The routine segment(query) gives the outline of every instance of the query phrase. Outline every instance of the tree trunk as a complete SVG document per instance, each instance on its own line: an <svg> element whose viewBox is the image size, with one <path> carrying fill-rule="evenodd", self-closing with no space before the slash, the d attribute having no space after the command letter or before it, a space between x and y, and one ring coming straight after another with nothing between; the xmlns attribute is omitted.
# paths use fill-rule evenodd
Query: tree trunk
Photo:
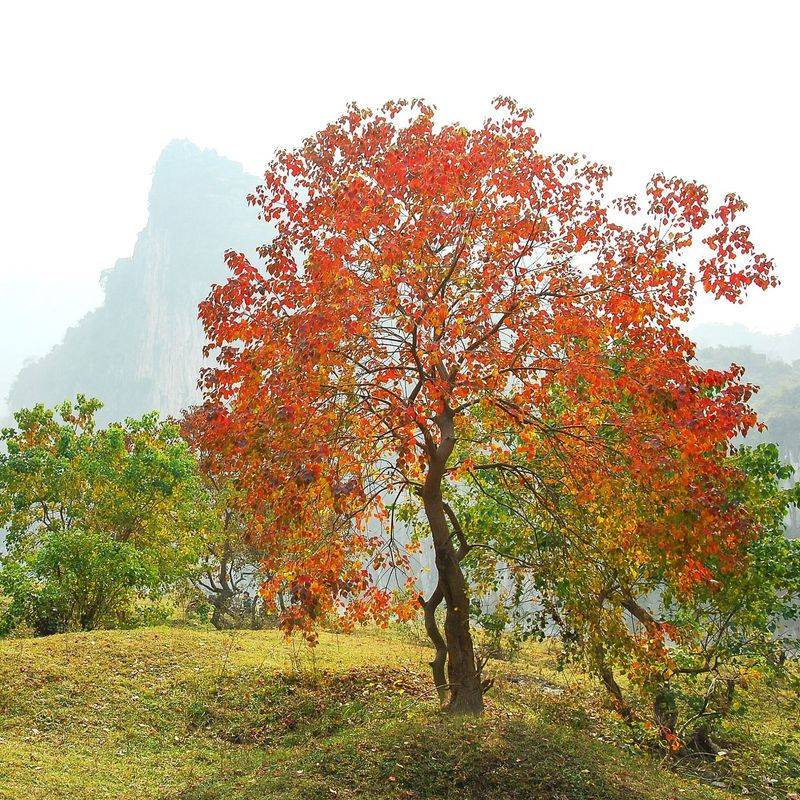
<svg viewBox="0 0 800 800"><path fill-rule="evenodd" d="M658 689L653 699L653 717L655 722L658 726L661 737L670 744L676 735L677 717L677 709L674 696L668 684L665 684Z"/></svg>
<svg viewBox="0 0 800 800"><path fill-rule="evenodd" d="M594 652L596 667L599 675L607 691L611 697L618 713L622 716L625 721L629 723L635 720L635 713L624 697L622 690L615 678L612 668L608 665L606 657L605 649L602 644L598 643L594 646Z"/></svg>
<svg viewBox="0 0 800 800"><path fill-rule="evenodd" d="M692 733L687 742L688 748L693 754L707 758L714 758L718 753L720 748L716 744L711 738L709 729L707 725L703 724L698 726Z"/></svg>
<svg viewBox="0 0 800 800"><path fill-rule="evenodd" d="M446 677L447 647L445 640L439 629L436 618L436 611L444 597L440 582L427 602L420 596L420 601L423 608L426 633L433 644L436 653L433 660L429 664L431 668L434 685L439 696L440 703L445 706L449 699L448 681Z"/></svg>
<svg viewBox="0 0 800 800"><path fill-rule="evenodd" d="M452 414L445 410L436 420L441 434L441 441L432 456L422 493L423 503L433 540L438 578L437 593L440 589L446 606L444 630L447 660L447 680L449 699L445 708L453 713L480 714L483 710L483 692L480 672L476 661L470 629L468 588L461 568L459 555L453 543L442 494L442 484L447 460L453 449L455 438ZM435 647L437 643L435 636L431 638Z"/></svg>

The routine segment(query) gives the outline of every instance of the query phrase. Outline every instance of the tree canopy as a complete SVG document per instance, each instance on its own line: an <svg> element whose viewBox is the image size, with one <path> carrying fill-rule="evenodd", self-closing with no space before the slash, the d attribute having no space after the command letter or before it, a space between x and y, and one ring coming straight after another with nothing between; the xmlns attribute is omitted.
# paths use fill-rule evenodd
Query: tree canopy
<svg viewBox="0 0 800 800"><path fill-rule="evenodd" d="M137 592L158 592L189 572L198 560L201 528L208 510L193 456L176 425L160 421L155 413L97 430L94 418L102 403L79 395L75 403L66 402L52 410L40 405L15 413L16 426L2 430L4 451L0 453L0 526L7 528L7 552L0 565L0 586L12 601L2 620L5 629L24 621L40 633L52 633L74 628L93 628L129 614Z"/></svg>

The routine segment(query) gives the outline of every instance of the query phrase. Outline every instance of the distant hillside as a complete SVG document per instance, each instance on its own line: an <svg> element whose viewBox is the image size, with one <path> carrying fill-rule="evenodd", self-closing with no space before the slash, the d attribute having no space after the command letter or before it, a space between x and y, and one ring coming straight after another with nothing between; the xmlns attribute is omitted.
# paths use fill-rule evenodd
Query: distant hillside
<svg viewBox="0 0 800 800"><path fill-rule="evenodd" d="M790 364L766 355L746 346L721 346L698 350L698 360L708 368L725 369L733 362L744 367L746 380L761 387L751 402L761 418L767 425L767 430L760 434L752 434L753 441L773 441L780 445L784 457L796 465L800 464L800 360Z"/></svg>
<svg viewBox="0 0 800 800"><path fill-rule="evenodd" d="M766 334L754 331L741 324L701 323L691 327L688 333L700 348L719 347L743 347L750 348L754 351L787 362L792 362L800 359L800 326L785 334Z"/></svg>
<svg viewBox="0 0 800 800"><path fill-rule="evenodd" d="M732 362L745 367L745 379L760 387L750 402L767 427L763 432L753 431L747 436L747 441L752 444L766 441L778 444L783 459L793 464L796 470L795 478L800 477L800 359L790 364L776 358L771 358L746 346L719 346L698 350L698 361L707 368L726 369ZM794 538L800 536L800 510L795 509L790 512L787 522L787 533Z"/></svg>
<svg viewBox="0 0 800 800"><path fill-rule="evenodd" d="M101 422L158 409L165 414L177 412L197 399L196 383L202 360L203 333L197 317L197 305L207 294L211 283L223 280L226 274L223 258L225 249L251 250L267 238L267 230L246 203L245 197L257 184L257 179L243 172L242 167L210 150L202 150L187 141L174 141L165 148L155 167L150 195L148 223L137 239L132 256L121 259L103 275L105 302L66 332L63 342L42 358L24 367L10 390L9 403L11 410L41 402L54 404L81 392L99 397L105 404Z"/></svg>

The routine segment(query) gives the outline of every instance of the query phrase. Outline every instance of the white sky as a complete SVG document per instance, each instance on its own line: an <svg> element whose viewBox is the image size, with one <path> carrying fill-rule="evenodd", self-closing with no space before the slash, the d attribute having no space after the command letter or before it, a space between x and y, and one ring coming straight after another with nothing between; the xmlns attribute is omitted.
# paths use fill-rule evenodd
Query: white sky
<svg viewBox="0 0 800 800"><path fill-rule="evenodd" d="M99 274L129 252L146 218L146 199L152 168L161 148L174 137L185 137L240 162L257 175L276 147L292 145L339 113L348 99L376 105L391 97L423 96L438 106L443 117L478 124L495 94L509 94L534 107L544 147L583 152L612 165L624 189L637 188L654 170L704 180L715 192L738 191L751 205L749 219L756 242L778 261L783 286L742 306L704 309L704 320L739 321L766 332L786 331L800 322L800 276L795 236L798 229L798 22L790 2L523 2L307 2L146 2L24 1L0 5L0 342L0 399L24 359L47 351L71 324L100 301Z"/></svg>

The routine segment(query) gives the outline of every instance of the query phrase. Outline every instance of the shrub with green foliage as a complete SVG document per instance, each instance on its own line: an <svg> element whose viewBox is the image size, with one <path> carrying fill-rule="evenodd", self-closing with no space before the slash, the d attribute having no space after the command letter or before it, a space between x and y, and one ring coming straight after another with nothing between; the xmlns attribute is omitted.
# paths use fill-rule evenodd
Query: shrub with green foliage
<svg viewBox="0 0 800 800"><path fill-rule="evenodd" d="M474 584L498 600L490 615L476 602L472 614L483 627L500 619L505 636L519 631L528 636L560 635L563 662L578 661L602 682L618 712L673 751L715 755L720 748L715 739L725 717L741 710L740 689L756 674L778 676L797 651L797 621L800 617L800 541L785 537L788 511L800 504L800 486L791 484L793 469L781 461L777 445L764 443L754 447L740 446L727 459L742 477L726 500L729 506L745 510L750 527L736 569L722 569L709 557L709 578L690 587L656 561L643 564L640 553L621 536L637 512L643 524L670 529L671 519L662 517L658 508L644 504L636 487L623 484L604 504L582 505L555 491L545 497L538 488L503 476L487 475L463 485L451 501L477 541L463 563ZM482 533L496 543L487 548L477 536ZM720 541L720 552L733 545Z"/></svg>
<svg viewBox="0 0 800 800"><path fill-rule="evenodd" d="M257 524L242 495L240 481L224 455L205 447L205 432L213 417L214 409L198 406L185 410L180 421L182 434L197 459L199 474L209 498L210 515L202 537L202 553L195 580L196 593L193 604L196 608L205 608L210 614L210 621L217 629L240 628L258 629L277 622L277 605L259 593L259 587L267 578L260 567L264 554L254 542Z"/></svg>
<svg viewBox="0 0 800 800"><path fill-rule="evenodd" d="M0 525L7 530L7 552L0 561L0 590L11 599L0 620L0 633L23 624L42 634L131 623L136 597L157 595L191 573L199 559L199 532L208 522L208 499L197 472L196 462L176 425L159 420L156 412L97 430L94 418L102 403L79 395L75 403L66 402L52 410L41 405L15 413L16 427L4 429L0 435Z"/></svg>
<svg viewBox="0 0 800 800"><path fill-rule="evenodd" d="M691 594L681 593L673 586L665 586L655 620L669 627L676 639L663 669L654 672L645 683L654 704L654 719L679 747L687 741L696 752L712 755L719 749L710 737L720 720L733 711L743 711L734 694L754 670L774 677L781 673L787 658L797 653L796 621L800 616L800 541L785 536L785 522L789 509L800 504L800 485L785 486L795 470L781 462L777 445L740 446L732 458L748 478L734 502L748 506L761 532L750 544L745 568Z"/></svg>

